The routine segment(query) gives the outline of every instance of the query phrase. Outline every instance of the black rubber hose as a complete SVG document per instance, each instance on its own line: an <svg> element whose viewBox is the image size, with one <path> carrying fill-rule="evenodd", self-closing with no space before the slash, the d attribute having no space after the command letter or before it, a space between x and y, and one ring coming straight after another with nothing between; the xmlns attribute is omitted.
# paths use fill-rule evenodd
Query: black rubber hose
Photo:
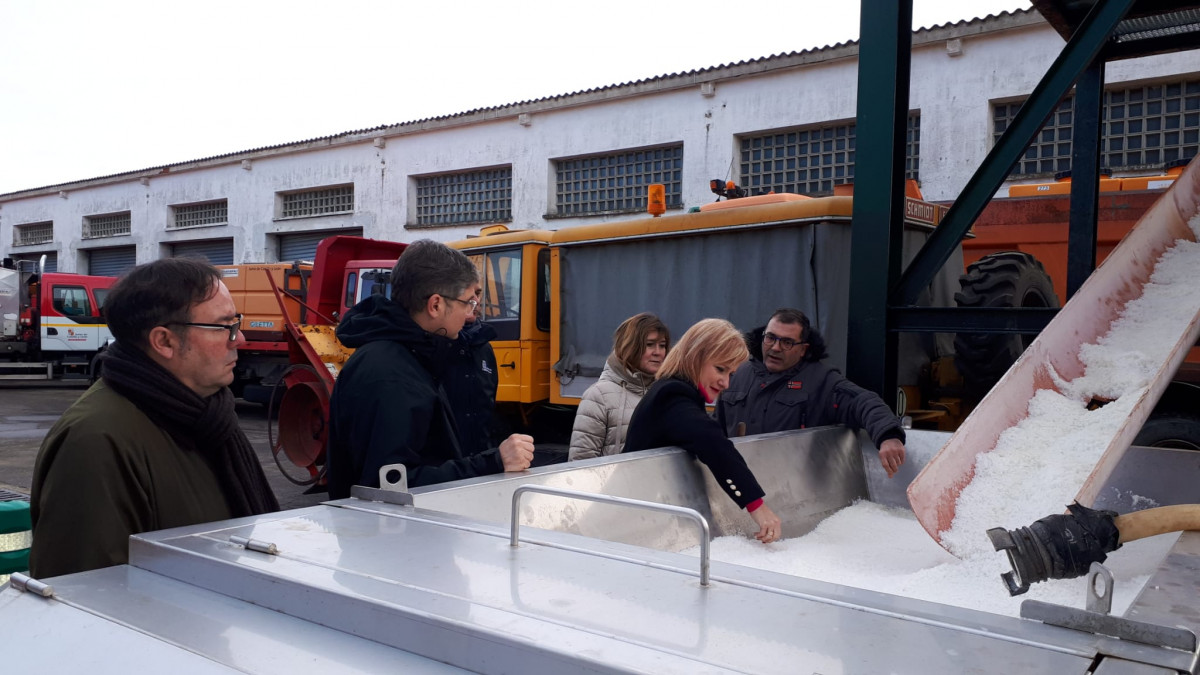
<svg viewBox="0 0 1200 675"><path fill-rule="evenodd" d="M1178 505L1149 509L1119 516L1113 511L1090 509L1075 503L1068 507L1068 513L1048 516L1037 521L1028 527L1009 530L994 527L987 532L996 550L1005 550L1014 571L1001 575L1012 596L1027 592L1030 584L1051 579L1075 578L1086 574L1093 562L1104 562L1108 554L1128 542L1155 535L1186 530L1200 530L1200 505Z"/></svg>

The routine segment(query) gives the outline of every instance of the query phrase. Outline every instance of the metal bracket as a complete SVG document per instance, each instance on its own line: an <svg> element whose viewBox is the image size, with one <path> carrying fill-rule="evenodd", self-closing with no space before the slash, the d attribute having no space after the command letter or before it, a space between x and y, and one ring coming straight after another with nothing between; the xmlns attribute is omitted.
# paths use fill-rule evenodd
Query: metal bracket
<svg viewBox="0 0 1200 675"><path fill-rule="evenodd" d="M408 492L407 473L407 469L405 465L401 463L384 465L379 471L379 479L380 489L394 491L399 491ZM388 480L392 474L398 475L398 479L395 481Z"/></svg>
<svg viewBox="0 0 1200 675"><path fill-rule="evenodd" d="M1110 571L1099 562L1092 562L1086 578L1087 582L1086 610L1106 615L1110 614L1112 605L1112 597L1114 590L1114 578Z"/></svg>
<svg viewBox="0 0 1200 675"><path fill-rule="evenodd" d="M709 586L710 566L710 527L704 516L694 509L683 507L633 499L538 485L524 484L514 490L512 501L510 539L510 546L515 547L519 546L519 533L520 521L519 508L522 495L530 492L616 505L626 506L662 512L691 519L697 524L701 531L700 544L700 584L705 587Z"/></svg>
<svg viewBox="0 0 1200 675"><path fill-rule="evenodd" d="M407 470L403 463L384 465L379 471L379 478L380 488L373 488L356 485L351 487L351 497L366 501L381 502L407 506L412 506L414 503L412 494L408 491ZM389 476L399 476L395 481L389 480Z"/></svg>
<svg viewBox="0 0 1200 675"><path fill-rule="evenodd" d="M12 587L24 592L28 592L43 597L49 598L54 596L54 592L53 587L47 584L22 573L14 573L9 577Z"/></svg>
<svg viewBox="0 0 1200 675"><path fill-rule="evenodd" d="M1022 618L1036 620L1051 625L1118 638L1122 640L1194 653L1197 649L1197 636L1188 629L1170 627L1127 619L1110 615L1033 600L1027 600L1022 603L1020 614ZM1089 572L1089 581L1093 578Z"/></svg>

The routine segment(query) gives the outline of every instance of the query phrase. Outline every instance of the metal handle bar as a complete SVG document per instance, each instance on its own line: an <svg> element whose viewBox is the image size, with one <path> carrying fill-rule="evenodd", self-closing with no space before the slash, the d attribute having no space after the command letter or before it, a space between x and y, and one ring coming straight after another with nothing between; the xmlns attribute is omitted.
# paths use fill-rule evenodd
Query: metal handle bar
<svg viewBox="0 0 1200 675"><path fill-rule="evenodd" d="M710 556L710 527L704 516L694 509L640 500L578 491L552 487L526 484L517 487L513 494L511 519L510 544L513 548L519 545L519 529L520 525L519 510L521 498L527 492L539 493L602 503L627 506L662 512L691 519L698 525L701 531L700 572L700 585L709 586Z"/></svg>

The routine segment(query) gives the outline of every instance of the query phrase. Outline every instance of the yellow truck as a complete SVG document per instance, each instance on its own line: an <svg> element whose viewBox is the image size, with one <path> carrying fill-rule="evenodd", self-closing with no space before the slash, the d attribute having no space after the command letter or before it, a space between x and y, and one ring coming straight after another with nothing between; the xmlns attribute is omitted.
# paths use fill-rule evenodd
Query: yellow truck
<svg viewBox="0 0 1200 675"><path fill-rule="evenodd" d="M532 432L540 443L566 443L581 393L600 376L617 324L643 310L657 314L678 334L703 317L724 317L746 331L761 324L778 307L795 307L809 314L828 340L831 364L844 369L848 314L851 196L809 198L796 195L766 195L716 203L690 213L557 230L511 230L501 225L484 228L479 235L449 244L476 262L483 286L482 318L496 328L499 337L493 343L498 365L497 411L517 429ZM329 397L348 352L332 335L338 316L369 292L388 292L387 274L404 244L340 236L325 240L318 248L307 293L308 321L292 321L288 329L291 364L279 380L279 435L271 434L273 446L310 474L302 482L320 481ZM962 408L937 390L936 364L951 360L953 336L903 335L900 381L905 387L907 413L926 416L936 426L956 425ZM913 199L904 237L905 251L913 255L939 221L942 207ZM956 255L928 290L927 304L952 307L963 260ZM279 303L295 302L281 292Z"/></svg>
<svg viewBox="0 0 1200 675"><path fill-rule="evenodd" d="M798 195L764 195L710 204L693 212L557 230L509 230L501 225L484 228L480 235L449 244L473 258L480 271L484 289L484 319L496 327L500 338L493 343L500 369L499 405L537 432L569 432L570 420L584 390L598 378L611 347L612 333L623 319L646 310L658 314L677 335L703 317L723 317L745 330L761 325L777 307L797 307L811 316L829 340L832 364L844 369L848 311L848 266L852 196L810 198ZM952 336L902 336L903 369L900 380L909 399L927 400L940 397L930 389L932 364L952 355ZM914 254L941 217L942 207L911 198L905 237L905 251ZM962 267L961 256L953 257L928 292L928 305L953 306ZM927 411L914 400L906 405L953 425L962 411L955 402L943 400Z"/></svg>

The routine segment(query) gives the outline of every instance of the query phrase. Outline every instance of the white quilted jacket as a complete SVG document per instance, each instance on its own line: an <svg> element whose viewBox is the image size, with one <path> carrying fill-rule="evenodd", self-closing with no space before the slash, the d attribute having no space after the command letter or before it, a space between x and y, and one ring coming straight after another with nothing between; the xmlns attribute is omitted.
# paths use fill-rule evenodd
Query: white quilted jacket
<svg viewBox="0 0 1200 675"><path fill-rule="evenodd" d="M632 413L653 382L653 377L642 372L630 373L611 353L598 380L584 392L575 418L570 442L569 461L616 454L621 452Z"/></svg>

